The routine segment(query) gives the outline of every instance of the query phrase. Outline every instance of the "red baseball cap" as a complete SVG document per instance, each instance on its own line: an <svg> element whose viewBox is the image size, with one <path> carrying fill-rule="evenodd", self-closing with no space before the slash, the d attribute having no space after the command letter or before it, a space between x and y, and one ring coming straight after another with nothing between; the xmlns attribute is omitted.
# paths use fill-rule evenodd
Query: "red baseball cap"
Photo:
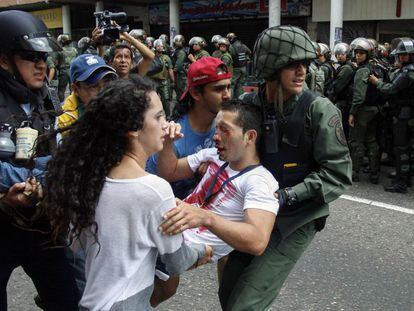
<svg viewBox="0 0 414 311"><path fill-rule="evenodd" d="M232 75L227 65L223 63L220 59L212 57L203 57L190 65L188 69L187 76L187 86L185 92L181 95L180 101L184 101L188 95L189 97L189 90L193 87L206 84L208 83L231 78Z"/></svg>

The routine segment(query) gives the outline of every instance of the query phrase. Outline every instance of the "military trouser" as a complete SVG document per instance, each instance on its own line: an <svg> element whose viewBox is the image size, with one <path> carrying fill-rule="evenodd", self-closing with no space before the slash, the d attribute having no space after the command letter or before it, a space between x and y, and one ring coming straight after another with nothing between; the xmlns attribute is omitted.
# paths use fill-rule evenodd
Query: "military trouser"
<svg viewBox="0 0 414 311"><path fill-rule="evenodd" d="M410 175L410 169L411 167L411 172L414 171L414 117L407 119L401 119L394 116L393 124L394 146L394 151L396 171L396 181L401 182L406 184Z"/></svg>
<svg viewBox="0 0 414 311"><path fill-rule="evenodd" d="M163 105L163 107L167 117L169 117L171 114L170 99L169 94L170 96L169 85L167 79L163 79L165 80L156 80L157 86L156 90L159 95Z"/></svg>
<svg viewBox="0 0 414 311"><path fill-rule="evenodd" d="M179 72L175 73L175 90L177 98L177 100L179 100L184 92L186 88L187 83L186 78L186 74L183 72Z"/></svg>
<svg viewBox="0 0 414 311"><path fill-rule="evenodd" d="M63 70L59 73L58 80L58 96L60 101L63 102L65 98L65 92L70 80L69 77L69 72L65 70Z"/></svg>
<svg viewBox="0 0 414 311"><path fill-rule="evenodd" d="M379 169L380 156L379 151L379 145L377 141L377 130L379 114L378 108L374 106L362 106L360 108L355 116L355 122L354 126L350 131L351 140L350 140L352 164L354 172L359 172L366 149L369 162L370 173L377 173Z"/></svg>
<svg viewBox="0 0 414 311"><path fill-rule="evenodd" d="M219 290L219 296L221 305L224 311L255 310L267 310L278 295L284 282L298 260L314 238L316 232L315 221L313 221L299 228L287 237L283 238L277 229L271 235L269 243L263 255L257 257L237 251L233 251L230 255L223 272L223 278Z"/></svg>
<svg viewBox="0 0 414 311"><path fill-rule="evenodd" d="M233 73L231 81L231 85L232 97L233 98L237 99L242 93L243 95L243 91L242 87L245 82L246 78L246 67L236 67L234 68L233 69Z"/></svg>

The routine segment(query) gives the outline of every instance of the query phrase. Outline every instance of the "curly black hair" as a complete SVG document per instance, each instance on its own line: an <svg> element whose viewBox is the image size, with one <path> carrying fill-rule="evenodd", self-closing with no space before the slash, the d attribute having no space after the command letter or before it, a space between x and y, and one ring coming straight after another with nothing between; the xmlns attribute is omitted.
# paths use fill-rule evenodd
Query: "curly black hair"
<svg viewBox="0 0 414 311"><path fill-rule="evenodd" d="M96 239L98 227L94 219L96 206L107 175L112 167L118 164L127 150L128 144L127 132L141 130L144 124L144 116L150 105L149 93L155 89L147 80L137 77L127 80L119 80L110 82L86 108L84 114L78 121L64 139L56 154L48 164L46 178L44 205L52 224L52 236L54 240L61 234L69 237L69 243L78 238L82 230L88 228Z"/></svg>

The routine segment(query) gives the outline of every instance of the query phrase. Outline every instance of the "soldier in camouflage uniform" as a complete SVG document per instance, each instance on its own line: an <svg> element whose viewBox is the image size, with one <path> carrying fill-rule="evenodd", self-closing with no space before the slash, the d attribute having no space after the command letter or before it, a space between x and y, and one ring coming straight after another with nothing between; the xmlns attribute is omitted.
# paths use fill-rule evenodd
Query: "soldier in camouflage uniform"
<svg viewBox="0 0 414 311"><path fill-rule="evenodd" d="M192 37L189 42L189 46L191 47L194 52L194 54L189 53L188 58L191 63L192 63L204 57L210 57L210 54L204 49L206 45L206 44L205 40L201 37Z"/></svg>
<svg viewBox="0 0 414 311"><path fill-rule="evenodd" d="M267 310L277 296L284 282L297 261L312 241L317 231L322 230L329 212L328 204L344 193L346 186L351 184L351 163L348 148L342 128L339 110L326 98L304 90L307 61L316 58L315 49L308 35L301 29L291 26L278 26L267 29L260 34L255 45L253 64L258 77L265 80L258 93L242 97L247 101L262 107L265 120L263 126L263 139L260 156L262 163L278 180L280 188L276 193L279 200L279 211L269 244L262 255L254 256L237 251L231 253L225 267L219 291L220 300L223 310Z"/></svg>
<svg viewBox="0 0 414 311"><path fill-rule="evenodd" d="M221 54L221 52L218 45L218 40L222 38L222 36L217 34L218 35L214 35L211 40L211 43L214 45L215 49L212 54L211 56L216 58L220 58Z"/></svg>
<svg viewBox="0 0 414 311"><path fill-rule="evenodd" d="M354 77L353 92L353 97L351 105L349 118L350 134L350 142L353 167L353 181L359 181L359 174L366 148L369 162L370 178L371 183L378 184L380 163L379 145L377 139L377 128L380 117L378 104L380 100L379 92L372 85L368 83L369 76L374 72L373 66L370 61L373 55L373 47L369 41L365 38L357 38L351 44L358 66Z"/></svg>
<svg viewBox="0 0 414 311"><path fill-rule="evenodd" d="M395 52L398 58L398 62L402 65L396 74L391 83L386 83L379 79L373 75L370 76L370 82L379 90L383 93L391 95L390 104L393 117L393 150L395 158L396 174L395 178L390 185L385 185L384 190L390 192L407 193L407 187L410 183L410 175L414 170L414 42L410 39L403 39L398 45ZM410 154L411 156L411 173L410 170Z"/></svg>
<svg viewBox="0 0 414 311"><path fill-rule="evenodd" d="M169 117L171 113L170 101L171 101L170 93L170 89L169 78L173 83L175 82L172 63L170 57L163 53L165 48L163 40L159 39L154 41L155 56L160 58L164 64L162 71L149 77L156 82L157 86L156 90L159 95L161 100L167 117Z"/></svg>
<svg viewBox="0 0 414 311"><path fill-rule="evenodd" d="M181 97L184 92L186 88L186 68L188 64L187 59L187 54L184 47L185 42L185 38L181 35L176 35L173 39L173 45L175 49L173 55L173 68L175 80L175 90L177 99L181 98Z"/></svg>
<svg viewBox="0 0 414 311"><path fill-rule="evenodd" d="M49 84L50 86L55 88L56 90L58 87L58 74L54 61L55 58L53 56L54 53L50 53L48 57L46 62L48 70L48 76Z"/></svg>
<svg viewBox="0 0 414 311"><path fill-rule="evenodd" d="M58 94L60 101L63 101L65 97L65 93L66 89L69 84L70 78L69 74L70 64L77 55L77 49L69 45L71 42L69 35L65 34L61 34L63 35L59 35L57 40L62 47L62 51L56 54L56 66L59 74L58 77L59 82L58 87Z"/></svg>
<svg viewBox="0 0 414 311"><path fill-rule="evenodd" d="M224 62L229 68L231 73L233 73L233 61L232 57L229 52L230 43L227 38L220 38L218 41L218 45L220 54L215 58L218 58Z"/></svg>

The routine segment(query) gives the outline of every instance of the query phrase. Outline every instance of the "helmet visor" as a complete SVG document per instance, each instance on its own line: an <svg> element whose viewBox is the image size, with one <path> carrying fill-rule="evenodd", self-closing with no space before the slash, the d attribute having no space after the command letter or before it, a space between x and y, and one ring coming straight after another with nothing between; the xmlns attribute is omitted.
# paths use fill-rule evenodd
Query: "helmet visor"
<svg viewBox="0 0 414 311"><path fill-rule="evenodd" d="M25 35L25 36L22 37L17 39L14 48L17 50L35 51L40 52L50 52L59 51L62 49L61 48L57 42L53 37L42 36L36 37L29 37Z"/></svg>

